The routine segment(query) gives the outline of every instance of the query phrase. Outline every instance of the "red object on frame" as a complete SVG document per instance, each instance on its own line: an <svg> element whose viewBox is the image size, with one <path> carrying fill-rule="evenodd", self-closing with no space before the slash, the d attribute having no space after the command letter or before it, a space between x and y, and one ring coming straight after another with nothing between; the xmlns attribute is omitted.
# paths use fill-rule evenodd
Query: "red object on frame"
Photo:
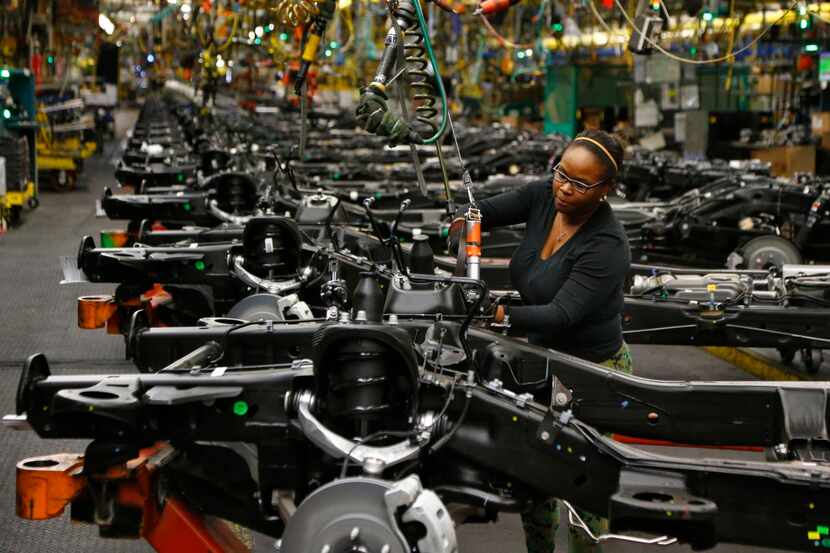
<svg viewBox="0 0 830 553"><path fill-rule="evenodd" d="M660 440L634 437L618 434L613 434L612 437L617 442L635 445L662 446L690 448L727 450L755 452L763 452L765 448L758 446L713 445L685 444L672 442L664 440Z"/></svg>

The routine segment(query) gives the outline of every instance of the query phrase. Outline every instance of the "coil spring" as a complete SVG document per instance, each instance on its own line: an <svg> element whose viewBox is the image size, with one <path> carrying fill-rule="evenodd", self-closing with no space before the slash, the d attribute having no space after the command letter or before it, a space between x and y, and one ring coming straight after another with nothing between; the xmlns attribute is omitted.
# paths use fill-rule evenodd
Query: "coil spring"
<svg viewBox="0 0 830 553"><path fill-rule="evenodd" d="M297 275L297 260L299 246L284 226L274 223L265 223L258 226L246 236L243 246L246 262L254 265L261 270L263 275L267 274L270 279L290 278Z"/></svg>
<svg viewBox="0 0 830 553"><path fill-rule="evenodd" d="M307 24L311 18L319 13L319 8L315 0L281 0L272 10L276 18L284 25L295 27Z"/></svg>
<svg viewBox="0 0 830 553"><path fill-rule="evenodd" d="M399 355L387 345L379 341L368 339L362 339L355 341L345 341L338 345L329 366L336 369L329 372L329 394L327 409L332 421L337 421L344 435L364 437L381 429L405 428L407 424L405 404L406 400L396 388L396 381L392 372L393 368L399 365Z"/></svg>
<svg viewBox="0 0 830 553"><path fill-rule="evenodd" d="M413 90L413 99L415 103L416 121L429 129L428 135L434 134L438 128L435 119L438 114L436 106L438 99L434 81L434 76L427 71L429 65L424 44L424 36L417 22L417 18L414 9L411 5L400 5L397 10L409 24L404 30L404 39L403 46L405 61L408 65L409 85ZM423 135L427 133L418 130L419 134Z"/></svg>

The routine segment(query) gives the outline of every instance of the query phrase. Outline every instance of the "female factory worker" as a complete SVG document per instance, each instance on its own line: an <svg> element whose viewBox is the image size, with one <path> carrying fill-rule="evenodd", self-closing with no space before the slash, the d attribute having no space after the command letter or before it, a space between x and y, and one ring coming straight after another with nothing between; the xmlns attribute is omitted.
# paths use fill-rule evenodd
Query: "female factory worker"
<svg viewBox="0 0 830 553"><path fill-rule="evenodd" d="M499 306L494 314L497 321L509 321L511 328L526 331L531 343L554 349L628 373L632 371L630 352L622 337L621 314L623 306L623 286L630 264L630 256L626 234L606 200L623 161L623 147L615 137L603 131L587 131L579 135L569 144L553 172L553 179L529 185L479 202L483 229L526 223L526 236L513 254L510 265L511 282L523 299L523 306ZM531 505L522 515L529 553L552 553L558 519L555 499ZM600 551L581 532L571 528L569 551ZM600 520L585 513L583 517L595 531L602 530Z"/></svg>

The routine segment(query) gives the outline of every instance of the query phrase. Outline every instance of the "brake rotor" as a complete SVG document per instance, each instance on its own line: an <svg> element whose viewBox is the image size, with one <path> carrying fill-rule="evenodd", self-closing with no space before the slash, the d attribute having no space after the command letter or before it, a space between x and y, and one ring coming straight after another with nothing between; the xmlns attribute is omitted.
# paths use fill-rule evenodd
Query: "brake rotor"
<svg viewBox="0 0 830 553"><path fill-rule="evenodd" d="M792 259L792 255L780 244L774 243L768 243L754 251L751 256L747 256L746 263L748 269L754 269L763 270L772 267L782 267L786 264L790 264L797 260Z"/></svg>
<svg viewBox="0 0 830 553"><path fill-rule="evenodd" d="M395 521L390 518L383 495L393 487L386 481L358 477L338 480L321 487L303 501L288 522L281 541L280 551L287 553L300 552L315 553L406 553L410 550Z"/></svg>
<svg viewBox="0 0 830 553"><path fill-rule="evenodd" d="M244 298L234 305L228 312L227 317L249 321L264 321L266 320L279 321L285 320L279 308L279 297L272 294L261 293L251 295Z"/></svg>

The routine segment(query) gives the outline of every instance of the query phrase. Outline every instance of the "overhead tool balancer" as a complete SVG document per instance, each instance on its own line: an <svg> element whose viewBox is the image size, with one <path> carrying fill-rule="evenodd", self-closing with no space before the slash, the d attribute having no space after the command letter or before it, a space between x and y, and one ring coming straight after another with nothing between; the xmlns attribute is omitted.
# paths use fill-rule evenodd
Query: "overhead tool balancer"
<svg viewBox="0 0 830 553"><path fill-rule="evenodd" d="M408 143L423 144L433 144L439 141L445 130L448 118L445 92L441 83L431 45L422 23L423 17L417 0L400 0L391 8L392 24L386 36L385 47L376 73L372 81L363 91L357 111L358 122L368 131L378 135L388 137L392 144ZM412 89L412 99L415 103L415 118L409 123L406 113L399 116L389 111L387 86L403 74L403 86ZM437 124L435 119L438 114L439 95L441 103L441 124Z"/></svg>

